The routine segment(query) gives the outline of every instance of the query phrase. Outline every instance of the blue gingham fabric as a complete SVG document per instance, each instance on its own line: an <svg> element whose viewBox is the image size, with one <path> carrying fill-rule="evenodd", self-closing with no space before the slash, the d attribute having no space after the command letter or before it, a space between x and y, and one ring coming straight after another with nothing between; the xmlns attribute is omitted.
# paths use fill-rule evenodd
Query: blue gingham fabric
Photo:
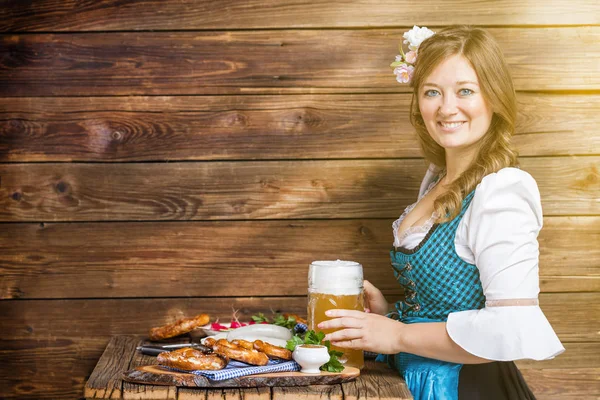
<svg viewBox="0 0 600 400"><path fill-rule="evenodd" d="M308 330L308 326L305 324L301 323L297 323L294 328L294 333L299 334L306 332Z"/></svg>
<svg viewBox="0 0 600 400"><path fill-rule="evenodd" d="M402 322L404 318L419 317L442 321L446 321L449 313L458 311L480 309L484 307L485 301L478 268L474 265L466 262L459 257L454 247L454 239L458 226L474 195L474 190L463 199L461 212L452 220L448 222L434 225L420 244L415 249L392 249L390 255L395 277L405 292L405 299L395 303L396 311L389 316Z"/></svg>
<svg viewBox="0 0 600 400"><path fill-rule="evenodd" d="M232 360L228 364L225 369L219 370L205 370L185 371L173 368L168 368L177 371L184 372L204 376L209 379L214 381L218 381L236 378L249 375L262 374L266 373L298 371L301 369L300 365L294 361L269 360L269 364L265 366L255 366Z"/></svg>
<svg viewBox="0 0 600 400"><path fill-rule="evenodd" d="M454 241L458 227L475 194L474 190L463 199L461 212L450 221L434 225L419 245L413 249L392 249L390 255L394 274L399 284L404 288L405 298L395 304L395 310L387 316L407 324L438 322L446 321L450 313L459 311L480 309L484 307L485 301L478 268L474 265L462 260L456 252ZM379 355L376 361L385 361L401 373L414 399L433 399L458 400L458 378L462 365L418 356L406 353L400 353L393 355Z"/></svg>

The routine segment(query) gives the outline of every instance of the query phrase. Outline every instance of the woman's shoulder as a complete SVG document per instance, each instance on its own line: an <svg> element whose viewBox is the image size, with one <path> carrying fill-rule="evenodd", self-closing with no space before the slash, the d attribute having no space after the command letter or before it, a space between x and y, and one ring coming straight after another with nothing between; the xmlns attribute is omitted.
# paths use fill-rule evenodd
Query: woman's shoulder
<svg viewBox="0 0 600 400"><path fill-rule="evenodd" d="M470 219L478 222L486 216L494 215L507 220L514 218L521 220L526 216L536 220L537 224L541 226L543 213L540 193L536 181L529 173L518 168L507 167L485 176L476 188L471 206Z"/></svg>
<svg viewBox="0 0 600 400"><path fill-rule="evenodd" d="M505 167L494 173L489 174L484 177L481 182L477 185L475 194L480 196L483 194L500 194L505 193L508 195L512 192L520 193L540 199L539 191L536 180L527 172L517 167Z"/></svg>

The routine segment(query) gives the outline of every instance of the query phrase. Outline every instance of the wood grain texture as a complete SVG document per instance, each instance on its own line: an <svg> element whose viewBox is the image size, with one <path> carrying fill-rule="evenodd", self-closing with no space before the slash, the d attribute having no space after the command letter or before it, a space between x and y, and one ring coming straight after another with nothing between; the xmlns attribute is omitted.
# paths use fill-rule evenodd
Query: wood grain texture
<svg viewBox="0 0 600 400"><path fill-rule="evenodd" d="M522 370L526 370L533 369L537 370L544 369L579 369L598 368L598 359L600 355L600 342L588 342L578 343L562 342L565 348L565 352L550 360L539 361L531 360L524 360L516 361L518 368Z"/></svg>
<svg viewBox="0 0 600 400"><path fill-rule="evenodd" d="M0 353L4 361L0 365L0 397L9 399L14 398L48 398L77 398L82 395L85 381L90 374L108 342L107 338L102 339L91 337L73 339L55 338L50 340L28 339L6 339L2 341L2 349ZM597 360L600 349L598 341L593 343L565 343L566 352L551 361L519 363L520 368L529 369L543 368L580 369L597 368ZM69 372L69 378L56 379L56 370L64 370Z"/></svg>
<svg viewBox="0 0 600 400"><path fill-rule="evenodd" d="M123 381L151 385L162 385L182 387L215 388L243 388L266 387L293 387L302 386L325 385L332 385L336 386L341 383L355 380L360 374L360 369L352 367L347 367L340 373L323 372L319 374L307 374L296 371L288 372L266 373L216 381L212 381L205 376L167 370L161 366L153 365L142 365L133 369L125 370L121 369Z"/></svg>
<svg viewBox="0 0 600 400"><path fill-rule="evenodd" d="M163 30L236 29L337 27L342 28L409 25L417 21L422 25L445 25L452 14L452 23L493 25L598 24L600 20L596 1L580 0L567 3L556 0L550 0L542 4L534 0L521 1L505 0L490 2L466 2L458 0L448 1L438 0L417 4L400 4L392 0L350 3L339 0L324 2L290 2L284 5L274 0L267 1L249 0L243 3L186 0L174 2L155 0L138 1L134 0L111 0L88 4L72 0L45 0L33 2L25 2L17 0L2 0L0 4L0 31L64 31Z"/></svg>
<svg viewBox="0 0 600 400"><path fill-rule="evenodd" d="M383 364L367 361L361 375L357 368L349 368L340 374L324 373L320 375L308 375L297 372L259 375L239 378L234 382L223 381L210 383L214 385L227 385L234 384L244 387L239 389L234 388L221 391L197 389L194 396L190 396L192 391L184 391L188 398L202 398L203 391L207 399L220 395L224 398L260 398L269 393L269 398L286 399L319 398L344 400L344 392L339 384L320 384L332 379L343 380L354 379L351 381L363 379L362 386L371 386L370 391L389 390L395 394L397 399L405 399L406 388L400 376ZM142 355L135 350L135 345L142 342L131 341L129 337L113 336L110 341L100 361L94 370L90 379L86 384L85 397L94 399L105 398L105 393L114 393L123 398L136 398L147 399L166 398L179 399L180 389L172 386L162 386L170 383L179 386L193 386L207 383L205 378L200 381L187 379L183 375L194 375L169 372L153 369L156 365L156 358ZM255 388L245 388L244 385L266 383L268 379L275 380L270 382L284 387L274 387L271 391L259 390ZM123 390L116 393L110 375L125 373L126 381L122 384ZM292 379L303 387L291 385ZM133 373L136 371L145 372L144 376ZM281 381L283 375L287 376L288 382ZM146 385L134 384L141 379ZM315 384L306 385L310 381ZM100 376L108 379L98 379ZM158 386L150 383L157 382ZM127 371L131 367L136 369ZM166 379L159 378L166 375ZM93 386L94 390L87 390Z"/></svg>
<svg viewBox="0 0 600 400"><path fill-rule="evenodd" d="M0 353L3 360L0 366L0 397L7 399L33 399L78 398L82 396L85 382L90 375L108 342L107 338L84 337L75 339L54 338L45 340L35 339L3 339ZM566 352L550 362L529 362L525 367L520 363L525 377L542 375L537 383L529 377L528 382L534 389L556 394L563 387L568 389L577 387L575 382L566 382L572 378L581 380L580 385L575 394L580 393L590 394L595 393L585 385L597 383L597 374L593 375L597 369L597 359L600 349L597 343L565 343ZM538 371L544 363L544 371L558 368L562 370L547 377L543 376L544 372L530 374L531 371ZM64 375L58 380L56 374L57 370L69 371L68 379ZM560 373L563 379L551 380L552 376L557 378ZM380 394L381 396L388 392L384 389ZM223 393L219 389L217 399ZM557 399L562 398L546 396L546 399L552 398ZM363 397L356 397L363 399L366 391L362 391ZM570 400L578 397L566 397ZM551 362L554 366L546 364Z"/></svg>
<svg viewBox="0 0 600 400"><path fill-rule="evenodd" d="M102 35L77 33L69 34L14 34L0 36L0 54L4 67L0 80L4 96L46 96L242 94L336 93L386 91L391 92L409 92L407 85L398 85L389 66L398 52L397 47L405 29L240 31L107 33ZM600 27L528 28L491 28L490 33L496 38L506 57L517 90L599 90L600 84ZM556 65L556 48L569 48L569 73L565 74Z"/></svg>
<svg viewBox="0 0 600 400"><path fill-rule="evenodd" d="M522 371L523 376L538 400L575 400L592 399L597 400L600 395L600 368L580 368L575 370L563 369L527 369Z"/></svg>
<svg viewBox="0 0 600 400"><path fill-rule="evenodd" d="M37 161L76 161L229 160L287 159L376 158L420 157L420 149L408 116L411 94L354 94L348 95L227 96L88 97L83 102L81 98L0 98L0 161L18 162ZM600 133L597 128L600 122L600 95L561 95L518 93L519 113L514 141L521 156L590 155L600 150Z"/></svg>
<svg viewBox="0 0 600 400"><path fill-rule="evenodd" d="M116 334L137 335L146 335L150 327L159 326L185 316L195 315L203 311L211 316L211 321L219 320L229 322L235 309L239 318L250 320L252 316L261 312L272 316L271 310L306 315L307 299L303 296L296 297L271 297L267 298L249 297L216 298L130 299L0 301L2 327L7 337L32 340L53 337L59 338L90 337L102 337L107 339ZM540 294L541 308L562 341L590 343L600 342L600 293L590 293ZM78 321L75 327L72 321Z"/></svg>
<svg viewBox="0 0 600 400"><path fill-rule="evenodd" d="M76 337L66 338L63 334L59 337L53 336L39 337L35 339L19 339L5 335L0 342L0 356L3 360L0 364L0 399L78 399L82 397L85 383L102 354L108 342L108 337Z"/></svg>
<svg viewBox="0 0 600 400"><path fill-rule="evenodd" d="M386 363L380 363L377 369L373 369L370 374L364 376L360 379L355 381L341 384L345 400L363 400L376 398L390 400L401 398L402 399L412 399L412 395L406 386L398 387L394 383L397 374L396 370L389 368Z"/></svg>
<svg viewBox="0 0 600 400"><path fill-rule="evenodd" d="M261 312L270 317L275 312L286 312L305 316L307 309L306 296L293 297L238 297L196 298L192 297L172 298L152 298L69 300L56 300L0 301L0 314L4 333L10 338L28 340L43 340L49 338L101 338L105 340L98 357L99 359L109 338L115 335L134 335L147 336L150 328L173 322L182 317L204 313L209 314L212 322L217 320L230 322L235 312L237 316L245 321L250 320L252 316Z"/></svg>
<svg viewBox="0 0 600 400"><path fill-rule="evenodd" d="M114 336L109 342L103 354L94 369L84 388L84 395L86 398L103 399L122 399L122 371L128 368L132 357L126 357L127 354L132 355L139 342L138 338L131 336Z"/></svg>
<svg viewBox="0 0 600 400"><path fill-rule="evenodd" d="M243 400L243 396L240 389L206 389L206 400Z"/></svg>
<svg viewBox="0 0 600 400"><path fill-rule="evenodd" d="M415 201L427 165L420 159L403 160L352 160L243 162L88 164L0 164L0 221L93 221L144 220L189 220L339 218L397 218L400 210ZM600 156L561 158L525 158L521 160L522 168L537 179L545 215L600 215Z"/></svg>
<svg viewBox="0 0 600 400"><path fill-rule="evenodd" d="M302 400L343 400L343 393L340 385L313 385L315 386L292 387L272 387L272 399L275 400L295 399Z"/></svg>
<svg viewBox="0 0 600 400"><path fill-rule="evenodd" d="M177 400L177 386L169 386L147 385L123 381L123 400L138 399L142 399L155 400L159 399L164 400ZM138 351L134 351L132 357L130 353L125 355L125 357L131 360L127 369L133 369L145 365L157 365L157 357L145 355Z"/></svg>
<svg viewBox="0 0 600 400"><path fill-rule="evenodd" d="M191 389L183 388L178 388L178 400L207 400L207 392L204 390ZM265 396L261 397L254 396L248 398L252 398L254 400L270 400L270 388L263 388L268 390L268 393L265 393Z"/></svg>
<svg viewBox="0 0 600 400"><path fill-rule="evenodd" d="M388 295L399 294L399 288L393 278L389 257L392 241L391 220L361 220L289 221L259 221L132 223L4 224L0 233L0 298L10 299L146 297L151 287L153 297L169 297L174 293L185 296L231 296L233 288L238 296L291 295L305 295L308 266L313 260L337 258L355 260L363 264L365 277ZM539 237L541 290L546 292L600 291L600 217L546 217Z"/></svg>

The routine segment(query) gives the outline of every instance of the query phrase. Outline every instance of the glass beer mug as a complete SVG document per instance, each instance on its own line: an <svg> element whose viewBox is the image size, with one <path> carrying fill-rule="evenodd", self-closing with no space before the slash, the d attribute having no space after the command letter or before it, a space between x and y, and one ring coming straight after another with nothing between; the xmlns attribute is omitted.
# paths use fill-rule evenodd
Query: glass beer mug
<svg viewBox="0 0 600 400"><path fill-rule="evenodd" d="M309 271L308 306L308 329L329 333L335 330L320 330L316 326L321 322L329 319L324 312L330 309L344 309L364 311L363 284L363 272L362 265L356 262L336 260L338 261L315 261L310 264ZM344 365L359 368L364 366L363 350L343 349L332 346L332 348L345 354L339 359Z"/></svg>

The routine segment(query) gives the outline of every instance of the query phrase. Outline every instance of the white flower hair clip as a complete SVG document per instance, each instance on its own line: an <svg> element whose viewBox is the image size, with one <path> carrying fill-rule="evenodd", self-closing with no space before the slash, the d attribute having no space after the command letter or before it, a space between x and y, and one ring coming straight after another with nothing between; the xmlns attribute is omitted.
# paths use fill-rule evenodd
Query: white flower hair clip
<svg viewBox="0 0 600 400"><path fill-rule="evenodd" d="M425 27L420 28L415 25L412 30L408 31L403 34L404 41L399 45L400 55L397 55L394 62L389 65L394 69L393 71L396 76L396 80L400 83L409 83L412 78L414 70L414 64L416 61L418 54L418 48L423 41L436 33ZM402 48L402 44L408 44L409 51L405 54Z"/></svg>

